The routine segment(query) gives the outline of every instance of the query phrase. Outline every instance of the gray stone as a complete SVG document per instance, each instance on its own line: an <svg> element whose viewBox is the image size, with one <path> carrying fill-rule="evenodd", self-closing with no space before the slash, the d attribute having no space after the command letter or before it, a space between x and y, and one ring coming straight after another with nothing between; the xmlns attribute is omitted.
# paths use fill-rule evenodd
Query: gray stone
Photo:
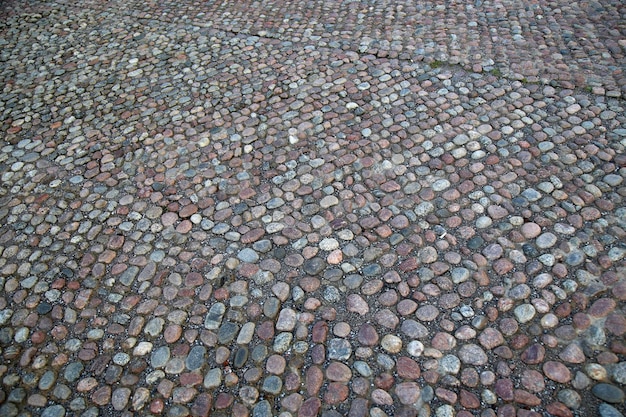
<svg viewBox="0 0 626 417"><path fill-rule="evenodd" d="M242 368L246 363L248 359L249 351L247 347L243 346L236 350L233 362L233 366L237 369Z"/></svg>
<svg viewBox="0 0 626 417"><path fill-rule="evenodd" d="M481 347L477 345L473 344L467 344L462 346L459 350L458 355L461 361L466 364L472 365L481 366L487 363L488 359L487 355Z"/></svg>
<svg viewBox="0 0 626 417"><path fill-rule="evenodd" d="M585 340L592 346L604 346L606 342L606 335L604 331L600 326L596 325L591 325L588 329L584 334Z"/></svg>
<svg viewBox="0 0 626 417"><path fill-rule="evenodd" d="M185 364L187 368L192 371L200 369L206 362L206 348L203 346L194 346L190 351L186 359Z"/></svg>
<svg viewBox="0 0 626 417"><path fill-rule="evenodd" d="M0 415L4 417L14 417L18 415L19 411L16 405L12 403L6 403L2 405L0 405ZM54 417L54 415L50 415L52 416L46 416L49 417Z"/></svg>
<svg viewBox="0 0 626 417"><path fill-rule="evenodd" d="M266 203L266 207L269 209L275 209L280 207L285 204L285 202L282 198L278 197L276 197L271 199Z"/></svg>
<svg viewBox="0 0 626 417"><path fill-rule="evenodd" d="M71 382L77 380L80 376L84 368L83 364L80 362L72 362L67 365L64 372L64 377L66 381Z"/></svg>
<svg viewBox="0 0 626 417"><path fill-rule="evenodd" d="M456 284L458 284L464 282L468 280L470 276L470 272L468 269L464 268L453 268L451 272L452 281Z"/></svg>
<svg viewBox="0 0 626 417"><path fill-rule="evenodd" d="M272 375L265 378L265 379L262 385L262 389L263 391L274 395L278 395L281 391L283 386L282 381L279 376Z"/></svg>
<svg viewBox="0 0 626 417"><path fill-rule="evenodd" d="M266 317L270 318L274 318L278 312L278 311L280 307L280 301L278 298L274 297L270 297L266 299L263 305L263 312Z"/></svg>
<svg viewBox="0 0 626 417"><path fill-rule="evenodd" d="M326 264L324 260L318 257L314 257L305 261L303 265L303 270L306 274L311 275L317 275L323 271L326 266Z"/></svg>
<svg viewBox="0 0 626 417"><path fill-rule="evenodd" d="M553 233L547 232L542 234L536 238L536 244L538 248L542 249L546 249L551 247L555 245L557 241L557 237Z"/></svg>
<svg viewBox="0 0 626 417"><path fill-rule="evenodd" d="M324 300L332 304L332 303L336 303L340 301L341 299L341 294L337 288L335 286L329 285L324 290L323 296Z"/></svg>
<svg viewBox="0 0 626 417"><path fill-rule="evenodd" d="M521 323L526 323L533 319L536 313L535 307L531 304L522 304L514 309L514 314L517 320Z"/></svg>
<svg viewBox="0 0 626 417"><path fill-rule="evenodd" d="M566 255L565 260L566 263L571 266L578 266L584 263L585 259L585 255L583 251L575 250Z"/></svg>
<svg viewBox="0 0 626 417"><path fill-rule="evenodd" d="M66 412L65 408L61 405L53 405L44 409L42 413L41 412L41 417L64 417L66 413Z"/></svg>
<svg viewBox="0 0 626 417"><path fill-rule="evenodd" d="M160 335L163 330L163 327L165 323L164 319L160 317L156 317L152 319L145 325L144 332L148 335L152 337L156 337Z"/></svg>
<svg viewBox="0 0 626 417"><path fill-rule="evenodd" d="M283 353L287 351L291 345L293 339L293 335L287 332L283 332L276 336L274 342L273 346L273 350L277 353Z"/></svg>
<svg viewBox="0 0 626 417"><path fill-rule="evenodd" d="M382 267L380 265L376 264L369 264L362 268L362 271L363 275L368 276L376 276L380 275L382 271Z"/></svg>
<svg viewBox="0 0 626 417"><path fill-rule="evenodd" d="M212 330L216 330L220 327L226 308L224 304L218 302L212 306L206 316L204 325L206 329Z"/></svg>
<svg viewBox="0 0 626 417"><path fill-rule="evenodd" d="M162 346L153 351L151 355L150 363L152 367L156 369L164 367L170 359L170 348L167 346Z"/></svg>
<svg viewBox="0 0 626 417"><path fill-rule="evenodd" d="M520 194L528 200L532 202L539 200L542 196L542 194L536 190L531 188L525 190Z"/></svg>
<svg viewBox="0 0 626 417"><path fill-rule="evenodd" d="M264 345L257 345L257 346L253 348L251 355L251 359L256 362L259 363L263 361L267 357L268 353L268 348Z"/></svg>
<svg viewBox="0 0 626 417"><path fill-rule="evenodd" d="M614 385L603 383L595 385L592 389L592 393L600 399L609 403L615 403L619 404L623 403L626 397L624 393L621 389Z"/></svg>
<svg viewBox="0 0 626 417"><path fill-rule="evenodd" d="M173 404L168 411L167 416L170 417L186 417L190 414L188 408L182 405L178 404Z"/></svg>
<svg viewBox="0 0 626 417"><path fill-rule="evenodd" d="M348 360L352 354L352 350L350 342L345 339L335 338L328 341L328 352L329 358L342 361Z"/></svg>
<svg viewBox="0 0 626 417"><path fill-rule="evenodd" d="M426 338L429 334L428 328L424 325L414 320L409 319L402 322L400 329L402 333L413 339L422 339Z"/></svg>
<svg viewBox="0 0 626 417"><path fill-rule="evenodd" d="M270 403L266 400L261 401L255 405L252 411L252 417L273 417L272 408Z"/></svg>
<svg viewBox="0 0 626 417"><path fill-rule="evenodd" d="M599 414L600 417L624 417L624 415L617 409L611 405L604 403L599 406L598 410Z"/></svg>
<svg viewBox="0 0 626 417"><path fill-rule="evenodd" d="M221 344L227 344L231 342L235 337L239 329L238 324L231 322L224 322L218 331L218 342Z"/></svg>
<svg viewBox="0 0 626 417"><path fill-rule="evenodd" d="M247 263L255 263L259 260L259 256L257 252L254 250L250 248L247 248L243 249L238 253L237 258L241 261Z"/></svg>
<svg viewBox="0 0 626 417"><path fill-rule="evenodd" d="M254 335L254 331L256 326L254 322L246 322L242 327L238 335L236 340L237 344L243 345L247 345L251 342Z"/></svg>
<svg viewBox="0 0 626 417"><path fill-rule="evenodd" d="M581 404L581 397L576 391L569 389L562 389L558 394L558 399L569 408L575 410L579 408Z"/></svg>
<svg viewBox="0 0 626 417"><path fill-rule="evenodd" d="M447 355L439 360L439 369L442 374L451 374L456 375L460 371L461 363L459 358L453 355Z"/></svg>
<svg viewBox="0 0 626 417"><path fill-rule="evenodd" d="M56 376L54 372L51 370L47 370L41 377L38 384L38 388L43 391L49 390L52 387L56 380Z"/></svg>
<svg viewBox="0 0 626 417"><path fill-rule="evenodd" d="M212 389L216 388L220 386L222 381L222 373L221 369L217 368L212 368L214 369L209 370L205 376L203 383L204 387L208 389Z"/></svg>
<svg viewBox="0 0 626 417"><path fill-rule="evenodd" d="M620 362L614 366L612 372L612 374L614 381L623 385L626 385L626 362Z"/></svg>
<svg viewBox="0 0 626 417"><path fill-rule="evenodd" d="M372 374L372 370L368 364L366 362L362 361L355 361L353 365L354 369L362 376L366 378L369 378Z"/></svg>

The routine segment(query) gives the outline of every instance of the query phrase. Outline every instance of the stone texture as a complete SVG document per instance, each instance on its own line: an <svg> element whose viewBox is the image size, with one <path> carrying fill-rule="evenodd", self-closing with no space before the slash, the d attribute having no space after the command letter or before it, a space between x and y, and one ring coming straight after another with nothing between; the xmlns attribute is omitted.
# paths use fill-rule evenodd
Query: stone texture
<svg viewBox="0 0 626 417"><path fill-rule="evenodd" d="M622 276L626 185L625 72L621 2L551 2L547 9L519 2L451 2L437 6L399 0L391 6L382 2L251 2L177 2L175 8L161 2L7 2L2 3L0 122L0 375L0 416L39 414L47 416L112 414L269 416L278 412L296 416L473 415L618 415L623 400L626 285Z"/></svg>

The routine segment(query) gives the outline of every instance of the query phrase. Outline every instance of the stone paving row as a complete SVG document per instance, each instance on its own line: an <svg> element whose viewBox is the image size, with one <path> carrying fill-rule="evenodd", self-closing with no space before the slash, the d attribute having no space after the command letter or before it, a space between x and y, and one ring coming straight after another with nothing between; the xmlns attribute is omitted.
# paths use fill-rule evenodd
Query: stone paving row
<svg viewBox="0 0 626 417"><path fill-rule="evenodd" d="M30 2L22 10L7 4L0 56L2 132L0 202L0 415L337 416L623 416L626 379L626 265L626 184L626 113L619 97L503 77L458 66L441 66L349 47L355 43L314 43L243 33L252 16L232 30L197 24L197 18L172 24L136 12L140 3L121 3L118 13L95 1L78 8L52 2ZM217 7L221 16L241 10L234 3L171 7L173 15L198 7ZM307 19L283 23L297 31L327 27ZM167 5L145 3L143 12L161 16ZM268 9L293 6L267 2ZM605 72L603 86L615 78Z"/></svg>
<svg viewBox="0 0 626 417"><path fill-rule="evenodd" d="M346 49L379 56L427 62L458 64L473 72L489 71L519 80L538 81L565 88L584 87L596 93L617 97L626 94L626 8L621 0L608 0L588 2L544 1L539 2L497 1L345 1L210 1L199 3L187 0L174 3L135 0L130 2L114 2L115 8L138 18L157 19L172 25L182 21L223 30L281 39L285 41ZM100 9L106 15L111 15L111 2L93 2L90 6ZM71 8L74 2L66 1Z"/></svg>

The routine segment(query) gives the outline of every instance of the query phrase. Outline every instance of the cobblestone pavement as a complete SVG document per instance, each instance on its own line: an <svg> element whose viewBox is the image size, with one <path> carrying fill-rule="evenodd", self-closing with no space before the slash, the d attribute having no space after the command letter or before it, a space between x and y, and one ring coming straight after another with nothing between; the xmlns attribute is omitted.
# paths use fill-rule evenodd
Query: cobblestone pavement
<svg viewBox="0 0 626 417"><path fill-rule="evenodd" d="M7 1L0 4L0 176L0 416L146 416L457 416L462 417L623 416L626 385L626 108L626 7L619 1L218 1Z"/></svg>

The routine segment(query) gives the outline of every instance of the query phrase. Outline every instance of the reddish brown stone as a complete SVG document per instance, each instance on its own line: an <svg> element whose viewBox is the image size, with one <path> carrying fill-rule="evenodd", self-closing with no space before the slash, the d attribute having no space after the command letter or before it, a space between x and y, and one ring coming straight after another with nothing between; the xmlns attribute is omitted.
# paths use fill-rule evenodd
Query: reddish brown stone
<svg viewBox="0 0 626 417"><path fill-rule="evenodd" d="M396 362L397 373L400 378L409 379L416 379L420 377L421 372L420 367L418 363L412 359L407 357L399 357Z"/></svg>
<svg viewBox="0 0 626 417"><path fill-rule="evenodd" d="M376 377L374 381L374 385L379 388L386 390L390 389L394 384L395 380L392 375L391 375L387 373L382 373Z"/></svg>
<svg viewBox="0 0 626 417"><path fill-rule="evenodd" d="M540 372L533 369L526 369L522 374L522 386L528 390L534 392L541 392L545 389L546 385L544 377Z"/></svg>
<svg viewBox="0 0 626 417"><path fill-rule="evenodd" d="M431 343L434 348L442 351L446 351L452 349L456 346L456 339L451 335L447 333L443 332L439 332L434 335Z"/></svg>
<svg viewBox="0 0 626 417"><path fill-rule="evenodd" d="M524 390L516 389L514 392L514 398L515 402L531 407L539 406L541 404L541 400L536 396Z"/></svg>
<svg viewBox="0 0 626 417"><path fill-rule="evenodd" d="M545 375L549 378L557 382L562 383L566 383L570 381L571 377L571 372L566 366L559 362L553 361L547 361L543 366L543 370Z"/></svg>
<svg viewBox="0 0 626 417"><path fill-rule="evenodd" d="M111 387L107 386L103 386L94 391L91 396L91 400L97 405L104 406L108 404L111 398Z"/></svg>
<svg viewBox="0 0 626 417"><path fill-rule="evenodd" d="M603 298L594 302L588 310L588 314L594 317L605 317L614 310L616 306L616 302L612 299L608 298Z"/></svg>
<svg viewBox="0 0 626 417"><path fill-rule="evenodd" d="M497 416L500 417L516 417L516 407L510 404L506 404L498 408L498 411Z"/></svg>
<svg viewBox="0 0 626 417"><path fill-rule="evenodd" d="M513 381L509 379L500 379L496 381L495 388L495 393L504 401L514 401Z"/></svg>
<svg viewBox="0 0 626 417"><path fill-rule="evenodd" d="M186 386L193 386L201 384L203 382L203 378L202 375L195 373L187 372L189 373L184 373L180 375L180 381L181 385Z"/></svg>
<svg viewBox="0 0 626 417"><path fill-rule="evenodd" d="M263 237L266 231L262 228L257 228L249 231L243 235L241 237L241 242L244 244L249 244L253 243L257 241Z"/></svg>
<svg viewBox="0 0 626 417"><path fill-rule="evenodd" d="M504 342L504 338L501 333L497 330L493 328L486 328L479 336L478 338L482 346L488 349L493 349L498 346L502 345Z"/></svg>
<svg viewBox="0 0 626 417"><path fill-rule="evenodd" d="M339 404L347 399L349 393L349 389L347 385L343 383L333 382L329 384L327 389L324 395L324 399L325 403L333 405Z"/></svg>
<svg viewBox="0 0 626 417"><path fill-rule="evenodd" d="M218 409L225 409L231 406L234 401L234 397L230 394L222 392L218 394L215 400L215 408Z"/></svg>
<svg viewBox="0 0 626 417"><path fill-rule="evenodd" d="M573 417L573 414L571 410L566 406L562 403L558 402L555 402L548 405L547 404L546 411L547 411L551 414L557 417Z"/></svg>
<svg viewBox="0 0 626 417"><path fill-rule="evenodd" d="M588 314L582 313L576 313L573 317L573 324L576 329L580 330L584 330L588 328L591 324L591 319Z"/></svg>
<svg viewBox="0 0 626 417"><path fill-rule="evenodd" d="M328 326L327 322L323 321L319 321L315 323L312 329L312 341L315 343L325 343L328 332Z"/></svg>
<svg viewBox="0 0 626 417"><path fill-rule="evenodd" d="M560 318L564 318L568 317L571 313L571 307L570 303L566 302L565 302L561 304L554 310L554 313Z"/></svg>
<svg viewBox="0 0 626 417"><path fill-rule="evenodd" d="M510 260L506 259L497 259L493 264L493 269L498 275L502 275L506 274L511 271L514 267L514 265Z"/></svg>
<svg viewBox="0 0 626 417"><path fill-rule="evenodd" d="M626 332L626 318L624 315L617 313L612 313L608 315L608 316L605 322L604 327L611 333L617 336L623 336Z"/></svg>
<svg viewBox="0 0 626 417"><path fill-rule="evenodd" d="M312 366L306 371L305 380L305 387L308 395L313 396L317 395L323 383L324 376L322 370L317 366Z"/></svg>
<svg viewBox="0 0 626 417"><path fill-rule="evenodd" d="M440 399L451 404L455 404L457 401L457 394L452 391L449 390L444 388L439 387L435 389L435 393Z"/></svg>
<svg viewBox="0 0 626 417"><path fill-rule="evenodd" d="M152 401L149 408L152 414L161 414L164 408L165 404L163 400L159 398Z"/></svg>
<svg viewBox="0 0 626 417"><path fill-rule="evenodd" d="M378 334L376 330L372 325L365 323L360 327L357 338L359 342L365 346L373 346L377 344L379 339Z"/></svg>
<svg viewBox="0 0 626 417"><path fill-rule="evenodd" d="M460 403L464 408L475 409L480 408L480 401L479 397L475 394L466 390L462 389L460 392Z"/></svg>
<svg viewBox="0 0 626 417"><path fill-rule="evenodd" d="M194 417L206 417L210 414L211 410L211 404L212 400L211 395L206 393L201 393L191 407L191 415Z"/></svg>
<svg viewBox="0 0 626 417"><path fill-rule="evenodd" d="M298 417L313 417L317 416L322 404L320 398L307 398L302 405L298 413Z"/></svg>
<svg viewBox="0 0 626 417"><path fill-rule="evenodd" d="M530 364L538 364L542 362L545 356L545 349L542 345L538 344L534 344L530 346L522 353L521 358L525 363Z"/></svg>

